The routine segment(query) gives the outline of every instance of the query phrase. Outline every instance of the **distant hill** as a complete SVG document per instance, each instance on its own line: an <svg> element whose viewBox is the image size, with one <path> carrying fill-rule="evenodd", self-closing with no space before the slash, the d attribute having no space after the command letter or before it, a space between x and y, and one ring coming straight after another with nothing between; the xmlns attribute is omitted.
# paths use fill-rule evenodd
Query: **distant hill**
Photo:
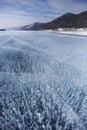
<svg viewBox="0 0 87 130"><path fill-rule="evenodd" d="M7 31L4 29L0 29L0 31Z"/></svg>
<svg viewBox="0 0 87 130"><path fill-rule="evenodd" d="M52 29L53 30L57 30L59 28L77 28L75 29L82 28L87 28L87 11L85 11L79 14L67 13L63 15L62 16L55 19L54 20L47 23L36 23L29 25L27 25L21 28L21 30L48 30Z"/></svg>
<svg viewBox="0 0 87 130"><path fill-rule="evenodd" d="M45 23L41 23L37 22L32 24L24 26L19 30L40 30L40 29L44 24Z"/></svg>

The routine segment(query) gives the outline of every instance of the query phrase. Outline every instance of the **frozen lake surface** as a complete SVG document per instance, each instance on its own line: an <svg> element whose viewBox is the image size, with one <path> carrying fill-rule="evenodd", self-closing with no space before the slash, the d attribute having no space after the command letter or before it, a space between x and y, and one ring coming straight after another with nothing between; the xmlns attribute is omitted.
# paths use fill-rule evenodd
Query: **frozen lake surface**
<svg viewBox="0 0 87 130"><path fill-rule="evenodd" d="M87 130L87 37L79 36L75 36L59 34L48 32L29 32L11 31L5 32L0 32L0 130Z"/></svg>

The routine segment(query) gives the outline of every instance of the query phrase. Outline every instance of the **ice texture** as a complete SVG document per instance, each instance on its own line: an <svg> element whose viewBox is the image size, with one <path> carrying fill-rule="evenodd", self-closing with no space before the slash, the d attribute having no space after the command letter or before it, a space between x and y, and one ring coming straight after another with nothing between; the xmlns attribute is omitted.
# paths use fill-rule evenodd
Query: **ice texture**
<svg viewBox="0 0 87 130"><path fill-rule="evenodd" d="M39 32L13 31L8 31L4 32L0 32L0 130L87 130L87 37L83 37L67 35L53 33L51 32L37 31Z"/></svg>

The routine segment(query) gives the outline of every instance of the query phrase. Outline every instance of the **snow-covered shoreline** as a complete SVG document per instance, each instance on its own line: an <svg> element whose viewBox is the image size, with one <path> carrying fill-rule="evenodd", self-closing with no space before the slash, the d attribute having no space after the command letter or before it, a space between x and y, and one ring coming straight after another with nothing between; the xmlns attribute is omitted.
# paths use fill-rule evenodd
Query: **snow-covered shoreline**
<svg viewBox="0 0 87 130"><path fill-rule="evenodd" d="M49 32L51 32L61 34L69 35L82 36L87 36L87 27L86 29L80 28L82 29L60 29L62 28L58 29L57 31L49 30Z"/></svg>
<svg viewBox="0 0 87 130"><path fill-rule="evenodd" d="M85 29L81 28L79 29L71 29L69 30L65 29L67 30L59 29L57 31L58 33L71 35L82 36L87 36L87 28Z"/></svg>
<svg viewBox="0 0 87 130"><path fill-rule="evenodd" d="M57 30L40 30L37 32L44 32L57 33L55 34L59 33L58 34L68 35L81 36L87 37L87 29L75 29L77 30L70 29L72 30L68 29L67 30L63 29L59 29ZM11 31L11 32L15 34L16 31L20 33L21 32L17 30L10 30L10 31L6 31L2 33L2 30L0 34L0 35L7 34L11 33L9 32ZM26 33L28 31L21 31L22 33ZM36 32L38 31L34 31L32 32ZM30 33L30 30L29 31Z"/></svg>
<svg viewBox="0 0 87 130"><path fill-rule="evenodd" d="M73 31L75 32L69 31L66 31L62 32L58 32L56 33L63 34L70 35L83 36L87 36L87 31L81 32L82 31L77 32Z"/></svg>

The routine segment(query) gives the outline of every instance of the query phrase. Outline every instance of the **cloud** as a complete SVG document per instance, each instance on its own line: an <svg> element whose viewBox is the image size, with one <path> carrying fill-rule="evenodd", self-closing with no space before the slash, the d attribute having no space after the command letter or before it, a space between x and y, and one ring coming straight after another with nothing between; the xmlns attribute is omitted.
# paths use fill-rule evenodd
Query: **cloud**
<svg viewBox="0 0 87 130"><path fill-rule="evenodd" d="M0 26L2 26L2 22L5 23L5 26L8 25L9 26L13 24L14 27L14 25L18 25L18 27L20 23L20 25L24 24L29 23L29 24L35 21L41 21L39 22L49 21L67 12L78 13L87 9L87 0L65 0L67 1L63 0L0 0ZM7 24L4 21L7 19L8 24ZM11 22L12 24L10 24ZM14 21L16 22L13 22Z"/></svg>

